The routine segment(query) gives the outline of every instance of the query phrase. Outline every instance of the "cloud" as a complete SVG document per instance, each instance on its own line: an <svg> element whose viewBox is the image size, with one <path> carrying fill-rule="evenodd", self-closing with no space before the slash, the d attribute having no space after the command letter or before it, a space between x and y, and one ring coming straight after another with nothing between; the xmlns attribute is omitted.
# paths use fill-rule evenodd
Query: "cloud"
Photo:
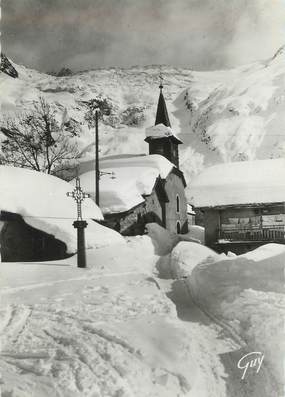
<svg viewBox="0 0 285 397"><path fill-rule="evenodd" d="M9 0L3 5L2 40L4 51L17 62L42 70L58 69L63 66L69 66L75 70L108 66L129 66L137 64L168 64L201 70L223 68L265 57L270 57L283 42L284 3L280 0L130 0L20 0Z"/></svg>

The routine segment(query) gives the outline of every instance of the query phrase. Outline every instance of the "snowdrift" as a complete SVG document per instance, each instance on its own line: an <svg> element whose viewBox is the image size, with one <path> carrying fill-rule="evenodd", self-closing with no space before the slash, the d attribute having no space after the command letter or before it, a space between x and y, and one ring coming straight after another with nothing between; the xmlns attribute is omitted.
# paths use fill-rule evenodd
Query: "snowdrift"
<svg viewBox="0 0 285 397"><path fill-rule="evenodd" d="M213 259L218 256L214 251L207 247L193 242L186 242L182 241L174 248L171 254L171 271L174 278L189 277L192 273L194 268L199 264L203 263L208 260L209 262Z"/></svg>
<svg viewBox="0 0 285 397"><path fill-rule="evenodd" d="M150 223L146 225L146 226L148 234L152 241L155 251L156 254L161 256L169 254L173 248L179 241L179 237L178 235L174 233L170 233L169 231L155 223Z"/></svg>
<svg viewBox="0 0 285 397"><path fill-rule="evenodd" d="M6 166L0 166L0 210L21 215L27 224L54 236L58 239L66 243L69 252L73 254L76 250L76 232L72 224L75 219L77 213L76 202L65 194L75 189L72 185L60 179L50 175L26 169ZM91 219L102 220L103 216L100 210L91 199L85 199L82 205L83 218L87 220L88 224L86 232L87 247L95 247L104 245L108 245L114 242L123 241L122 237L117 233L96 223Z"/></svg>
<svg viewBox="0 0 285 397"><path fill-rule="evenodd" d="M283 362L285 353L284 332L285 305L284 286L285 246L276 244L268 244L246 254L238 256L214 255L206 255L209 253L205 247L193 244L189 247L181 242L174 250L172 256L172 267L178 276L188 276L187 282L196 302L203 308L217 317L226 321L252 348L265 353L265 359L279 386L284 385Z"/></svg>
<svg viewBox="0 0 285 397"><path fill-rule="evenodd" d="M197 225L188 225L188 230L189 230L188 234L190 238L194 238L198 240L202 244L204 244L205 240L205 228L201 226Z"/></svg>

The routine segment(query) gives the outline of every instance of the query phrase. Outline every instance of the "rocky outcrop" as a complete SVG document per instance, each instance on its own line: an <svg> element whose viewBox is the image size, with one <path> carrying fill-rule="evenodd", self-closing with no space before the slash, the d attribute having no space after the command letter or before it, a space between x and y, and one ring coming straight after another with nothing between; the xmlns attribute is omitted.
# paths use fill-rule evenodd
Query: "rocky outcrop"
<svg viewBox="0 0 285 397"><path fill-rule="evenodd" d="M7 57L2 53L1 54L1 60L0 67L0 71L5 73L10 76L14 78L16 78L18 77L18 73L17 71Z"/></svg>
<svg viewBox="0 0 285 397"><path fill-rule="evenodd" d="M71 69L64 67L55 75L58 77L70 76L74 73L71 70Z"/></svg>

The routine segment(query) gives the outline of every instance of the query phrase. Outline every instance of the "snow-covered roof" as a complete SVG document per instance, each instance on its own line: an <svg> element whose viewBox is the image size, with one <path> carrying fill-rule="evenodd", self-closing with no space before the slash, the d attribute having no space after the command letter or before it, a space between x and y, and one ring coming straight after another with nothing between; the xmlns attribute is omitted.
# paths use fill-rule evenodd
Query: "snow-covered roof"
<svg viewBox="0 0 285 397"><path fill-rule="evenodd" d="M191 202L197 207L208 207L226 205L248 204L261 203L285 202L285 159L269 159L265 160L248 161L229 163L225 163L213 166L206 169L198 176L193 181L190 187Z"/></svg>
<svg viewBox="0 0 285 397"><path fill-rule="evenodd" d="M102 174L100 181L100 207L105 214L123 212L132 208L144 201L143 195L150 195L155 184L157 177L166 178L174 166L173 164L164 157L159 155L150 155L130 156L116 156L104 158L100 161L100 170L105 173L113 173L113 175L109 174ZM80 174L81 184L86 192L90 193L94 198L95 184L95 173L94 170ZM84 164L81 165L81 171L85 169Z"/></svg>
<svg viewBox="0 0 285 397"><path fill-rule="evenodd" d="M165 125L161 123L162 124L159 124L146 128L146 138L156 138L171 137L171 136L180 142L181 142L175 135L171 127Z"/></svg>
<svg viewBox="0 0 285 397"><path fill-rule="evenodd" d="M196 214L192 206L192 204L191 206L188 202L187 205L187 214L191 215L195 215Z"/></svg>
<svg viewBox="0 0 285 397"><path fill-rule="evenodd" d="M76 233L72 225L77 215L76 203L73 198L67 197L66 193L72 191L74 187L70 184L56 177L35 171L22 168L4 166L0 166L0 210L18 214L22 216L25 222L36 228L53 235L67 244L69 251L74 252L76 248ZM82 212L84 219L103 219L101 211L91 199L85 199L82 205Z"/></svg>

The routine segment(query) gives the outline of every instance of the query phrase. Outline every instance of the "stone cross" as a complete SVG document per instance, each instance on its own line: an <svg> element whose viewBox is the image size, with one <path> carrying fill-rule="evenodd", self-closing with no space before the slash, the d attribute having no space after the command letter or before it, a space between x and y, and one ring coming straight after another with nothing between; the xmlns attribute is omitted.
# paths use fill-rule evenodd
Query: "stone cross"
<svg viewBox="0 0 285 397"><path fill-rule="evenodd" d="M81 187L80 183L80 179L77 175L76 180L76 184L75 188L72 192L68 192L67 195L69 197L73 197L77 204L77 218L78 222L80 219L82 222L82 202L83 202L85 198L89 198L90 196L90 194L84 193Z"/></svg>
<svg viewBox="0 0 285 397"><path fill-rule="evenodd" d="M77 230L77 266L83 268L87 267L86 266L85 239L84 229L87 227L87 222L82 219L82 203L85 198L90 198L90 194L84 193L80 185L80 180L78 176L76 178L76 184L75 188L72 192L68 192L66 196L71 197L77 202L77 221L74 222L73 225Z"/></svg>

